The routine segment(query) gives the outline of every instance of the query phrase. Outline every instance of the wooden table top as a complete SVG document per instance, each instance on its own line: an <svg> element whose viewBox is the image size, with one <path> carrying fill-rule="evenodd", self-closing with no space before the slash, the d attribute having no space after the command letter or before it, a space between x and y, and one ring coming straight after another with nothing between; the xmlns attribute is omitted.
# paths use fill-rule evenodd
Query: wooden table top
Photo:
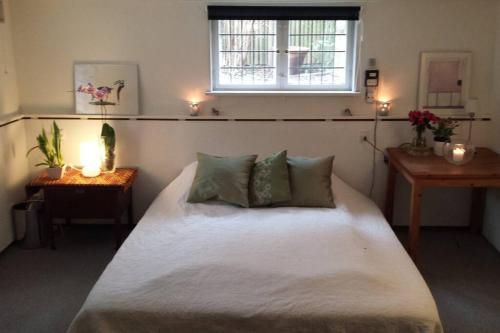
<svg viewBox="0 0 500 333"><path fill-rule="evenodd" d="M71 168L67 168L64 177L57 180L47 177L47 172L43 171L32 179L28 186L40 187L55 186L59 187L70 186L92 186L115 187L119 187L125 190L131 186L138 172L137 168L118 168L112 173L102 173L96 177L84 177L80 171Z"/></svg>
<svg viewBox="0 0 500 333"><path fill-rule="evenodd" d="M433 154L426 156L413 156L409 154L402 148L388 148L387 153L391 162L402 168L411 176L417 178L457 179L464 178L477 178L500 179L500 155L487 148L476 148L476 153L472 161L464 165L457 166L446 161L444 157L437 156Z"/></svg>

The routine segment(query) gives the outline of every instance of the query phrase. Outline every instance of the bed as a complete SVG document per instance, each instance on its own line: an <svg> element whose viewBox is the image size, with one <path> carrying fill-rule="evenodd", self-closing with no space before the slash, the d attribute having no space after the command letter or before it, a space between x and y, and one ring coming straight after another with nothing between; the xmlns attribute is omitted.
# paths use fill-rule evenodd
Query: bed
<svg viewBox="0 0 500 333"><path fill-rule="evenodd" d="M179 177L161 192L100 277L70 327L69 332L341 332L400 332L441 333L442 328L434 300L424 280L374 203L333 175L332 186L337 208L277 208L243 209L219 203L191 204L185 202L197 166L193 164L184 169Z"/></svg>

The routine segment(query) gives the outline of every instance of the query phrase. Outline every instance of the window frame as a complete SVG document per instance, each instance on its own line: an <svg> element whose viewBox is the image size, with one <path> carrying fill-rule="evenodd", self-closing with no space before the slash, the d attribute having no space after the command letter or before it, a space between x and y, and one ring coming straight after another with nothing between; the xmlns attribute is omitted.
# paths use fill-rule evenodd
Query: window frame
<svg viewBox="0 0 500 333"><path fill-rule="evenodd" d="M347 20L347 25L346 74L346 83L342 85L292 85L288 83L289 58L287 54L289 38L288 34L289 20L276 20L276 47L279 52L276 52L276 84L257 85L233 84L219 84L219 51L218 24L219 20L210 20L210 76L211 92L271 92L287 92L291 93L296 92L315 92L352 93L357 91L357 64L359 56L359 21Z"/></svg>

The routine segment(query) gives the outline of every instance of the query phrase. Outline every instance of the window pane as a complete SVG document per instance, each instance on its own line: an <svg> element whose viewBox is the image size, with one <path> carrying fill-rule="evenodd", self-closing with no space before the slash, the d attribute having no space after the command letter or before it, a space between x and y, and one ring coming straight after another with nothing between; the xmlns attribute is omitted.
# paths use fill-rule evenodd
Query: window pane
<svg viewBox="0 0 500 333"><path fill-rule="evenodd" d="M347 21L336 21L332 20L324 21L303 20L299 21L289 21L288 50L288 85L297 86L325 86L346 85L346 69L347 65L346 61L347 39Z"/></svg>
<svg viewBox="0 0 500 333"><path fill-rule="evenodd" d="M288 29L278 29L278 21L266 20L220 20L213 24L217 33L212 36L215 42L213 57L218 67L213 69L216 74L215 88L244 89L275 89L280 87L284 89L311 90L321 89L330 90L349 89L348 85L351 81L353 50L348 48L353 46L353 24L348 21L334 20L309 20L283 21L284 25L288 24ZM280 35L288 30L288 36ZM279 46L281 52L277 52Z"/></svg>
<svg viewBox="0 0 500 333"><path fill-rule="evenodd" d="M338 51L346 51L347 47L347 39L345 35L337 35L335 38L335 50Z"/></svg>
<svg viewBox="0 0 500 333"><path fill-rule="evenodd" d="M219 84L226 85L267 85L276 83L276 25L276 21L258 20L219 20L218 23L219 66L218 70L219 78Z"/></svg>

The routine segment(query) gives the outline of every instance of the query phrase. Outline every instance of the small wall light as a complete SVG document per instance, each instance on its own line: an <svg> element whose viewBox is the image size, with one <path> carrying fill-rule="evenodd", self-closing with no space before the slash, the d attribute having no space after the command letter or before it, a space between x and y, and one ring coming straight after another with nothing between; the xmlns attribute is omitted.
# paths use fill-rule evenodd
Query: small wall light
<svg viewBox="0 0 500 333"><path fill-rule="evenodd" d="M188 103L191 110L190 113L191 116L198 116L200 111L200 104L197 102L192 101Z"/></svg>
<svg viewBox="0 0 500 333"><path fill-rule="evenodd" d="M98 176L101 172L100 167L100 162L101 164L99 145L97 141L89 141L87 142L82 142L80 145L80 161L82 165L82 175L85 177L94 177Z"/></svg>
<svg viewBox="0 0 500 333"><path fill-rule="evenodd" d="M376 107L378 116L388 116L391 108L391 103L387 101L377 101Z"/></svg>

